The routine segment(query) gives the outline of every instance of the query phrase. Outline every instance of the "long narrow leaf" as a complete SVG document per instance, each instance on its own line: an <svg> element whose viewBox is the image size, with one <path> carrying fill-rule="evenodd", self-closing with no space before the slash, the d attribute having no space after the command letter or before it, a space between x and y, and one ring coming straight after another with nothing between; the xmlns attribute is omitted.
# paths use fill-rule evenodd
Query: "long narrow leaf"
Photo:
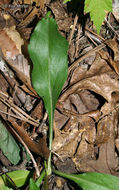
<svg viewBox="0 0 119 190"><path fill-rule="evenodd" d="M83 187L83 190L119 190L119 179L118 177L107 174L93 172L92 174L92 172L81 174L68 174L55 170L53 170L54 173L61 176L71 180L78 184L82 189Z"/></svg>

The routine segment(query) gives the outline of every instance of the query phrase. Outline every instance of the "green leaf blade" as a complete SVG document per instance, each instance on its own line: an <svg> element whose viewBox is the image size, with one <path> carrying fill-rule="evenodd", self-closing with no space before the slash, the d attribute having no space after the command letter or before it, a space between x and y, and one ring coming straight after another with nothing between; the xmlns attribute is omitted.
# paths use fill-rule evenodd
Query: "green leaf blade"
<svg viewBox="0 0 119 190"><path fill-rule="evenodd" d="M31 178L30 181L30 189L28 190L39 190L39 188L36 184L34 180Z"/></svg>
<svg viewBox="0 0 119 190"><path fill-rule="evenodd" d="M9 188L4 185L3 184L1 188L3 188L0 190L14 190L11 188Z"/></svg>
<svg viewBox="0 0 119 190"><path fill-rule="evenodd" d="M0 119L0 148L3 152L6 157L8 158L11 163L15 165L19 163L18 162L20 161L20 149L16 142L12 136L6 128L3 122Z"/></svg>
<svg viewBox="0 0 119 190"><path fill-rule="evenodd" d="M60 35L57 28L57 25L54 19L50 18L43 18L37 25L31 37L30 42L28 49L29 49L30 57L33 63L32 80L33 86L38 94L42 97L45 103L45 107L48 113L50 126L52 125L53 121L54 111L58 97L65 82L67 77L68 64L67 63L67 55L68 43L65 39L65 38ZM51 132L50 133L51 135L52 131L52 127L50 127ZM51 142L50 144L50 151L51 149Z"/></svg>
<svg viewBox="0 0 119 190"><path fill-rule="evenodd" d="M29 46L28 47L29 52L33 65L32 78L32 82L33 86L38 94L43 98L45 105L45 107L48 113L49 119L49 150L53 149L52 148L53 130L53 124L54 112L57 100L65 81L66 81L67 77L68 66L67 61L67 57L68 43L64 37L62 37L58 31L56 21L52 18L47 17L49 18L44 18L40 21L38 23L31 37ZM47 175L51 175L51 152L48 160L48 164Z"/></svg>
<svg viewBox="0 0 119 190"><path fill-rule="evenodd" d="M92 172L81 174L68 174L58 171L54 170L54 173L71 180L73 181L84 190L93 190L91 189L100 190L118 190L119 188L119 179L118 177L107 174Z"/></svg>
<svg viewBox="0 0 119 190"><path fill-rule="evenodd" d="M97 32L98 34L100 30L100 28L103 22L105 17L106 17L106 12L112 11L112 0L85 0L85 5L84 9L85 13L90 13L91 20L93 21L95 26L96 26Z"/></svg>
<svg viewBox="0 0 119 190"><path fill-rule="evenodd" d="M66 40L59 34L55 20L51 18L47 18L46 20L45 18L39 22L34 31L31 37L29 48L30 57L31 57L33 64L32 79L33 85L38 94L42 97L45 103L45 106L48 112L50 112L51 106L50 104L52 104L52 108L54 111L57 100L57 99L61 91L63 85L66 80L67 76L67 52L68 44Z"/></svg>
<svg viewBox="0 0 119 190"><path fill-rule="evenodd" d="M21 186L25 185L28 179L31 175L30 171L26 170L16 170L18 171L13 171L6 174L13 180L17 187L21 187ZM0 176L0 188L1 190L2 185L6 185L10 187L13 187L13 184L9 178L4 174L5 175Z"/></svg>

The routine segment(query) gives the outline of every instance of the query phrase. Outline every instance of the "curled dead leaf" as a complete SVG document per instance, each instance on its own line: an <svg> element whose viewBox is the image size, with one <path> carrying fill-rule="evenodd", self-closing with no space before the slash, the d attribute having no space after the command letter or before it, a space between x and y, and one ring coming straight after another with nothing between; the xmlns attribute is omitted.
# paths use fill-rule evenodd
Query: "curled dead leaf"
<svg viewBox="0 0 119 190"><path fill-rule="evenodd" d="M76 83L68 88L68 90L64 92L61 96L59 100L60 101L62 102L66 100L69 95L80 91L84 89L87 89L93 91L98 94L99 94L105 99L109 102L112 100L112 92L117 91L118 91L119 87L119 81L116 79L118 78L116 74L113 72L107 72L109 73L98 74L92 77L88 78L87 78Z"/></svg>

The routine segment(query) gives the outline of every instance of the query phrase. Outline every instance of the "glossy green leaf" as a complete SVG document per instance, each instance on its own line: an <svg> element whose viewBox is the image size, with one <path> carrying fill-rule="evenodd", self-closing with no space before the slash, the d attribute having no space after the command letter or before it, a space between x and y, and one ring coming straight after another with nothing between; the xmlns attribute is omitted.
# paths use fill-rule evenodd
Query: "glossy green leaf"
<svg viewBox="0 0 119 190"><path fill-rule="evenodd" d="M64 37L61 36L58 31L56 21L52 18L44 18L40 21L39 21L31 37L29 46L28 47L31 59L33 64L32 79L33 86L37 92L43 99L45 103L45 106L49 116L50 121L52 116L53 118L54 111L58 97L65 82L67 78L67 54L68 44Z"/></svg>
<svg viewBox="0 0 119 190"><path fill-rule="evenodd" d="M119 179L118 177L107 174L93 172L92 174L92 172L81 174L69 174L63 173L59 171L54 170L54 173L61 176L73 181L79 185L77 186L79 186L85 190L119 190Z"/></svg>
<svg viewBox="0 0 119 190"><path fill-rule="evenodd" d="M95 26L96 26L97 31L99 34L100 28L103 22L107 12L112 11L112 0L85 0L85 5L84 9L85 13L90 13L91 20L93 21Z"/></svg>
<svg viewBox="0 0 119 190"><path fill-rule="evenodd" d="M20 149L16 142L12 136L8 131L5 126L3 122L0 119L0 148L4 154L9 160L12 164L16 165L20 160Z"/></svg>
<svg viewBox="0 0 119 190"><path fill-rule="evenodd" d="M25 185L26 182L29 177L30 173L29 171L25 170L16 170L18 171L13 171L6 174L14 181L14 182L17 187L21 187L21 186ZM4 174L5 175L0 176L0 190L3 184L4 185L5 185L9 187L13 187L13 184L9 178Z"/></svg>
<svg viewBox="0 0 119 190"><path fill-rule="evenodd" d="M39 188L36 184L34 180L31 178L30 181L30 190L39 190Z"/></svg>
<svg viewBox="0 0 119 190"><path fill-rule="evenodd" d="M68 43L65 38L61 36L57 28L57 26L56 21L52 18L44 18L40 21L39 21L31 37L29 46L28 47L29 52L33 65L32 78L32 82L33 86L38 94L43 98L45 105L45 107L48 113L50 126L49 131L50 136L49 139L49 149L51 150L52 146L53 130L53 122L54 112L57 100L65 81L66 81L67 77L67 68L68 70L67 57ZM50 153L50 157L51 159L51 155ZM51 162L51 160L47 163Z"/></svg>

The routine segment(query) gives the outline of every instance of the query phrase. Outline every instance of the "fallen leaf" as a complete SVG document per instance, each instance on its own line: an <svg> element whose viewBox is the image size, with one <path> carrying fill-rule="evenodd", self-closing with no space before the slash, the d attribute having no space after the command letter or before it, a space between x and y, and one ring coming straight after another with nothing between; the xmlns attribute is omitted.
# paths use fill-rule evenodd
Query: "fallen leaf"
<svg viewBox="0 0 119 190"><path fill-rule="evenodd" d="M8 29L9 28L4 28L4 29L0 31L0 47L4 56L6 59L7 60L11 59L13 60L15 59L17 55L21 54L21 47L24 43L23 39L21 38L19 33L15 30L15 27L14 26L12 27Z"/></svg>
<svg viewBox="0 0 119 190"><path fill-rule="evenodd" d="M41 138L39 142L40 143L37 143L31 140L31 139L27 133L23 128L23 127L20 126L15 122L11 120L9 121L13 124L12 125L22 139L31 151L32 151L41 156L47 160L49 156L49 150L47 146L45 137Z"/></svg>
<svg viewBox="0 0 119 190"><path fill-rule="evenodd" d="M114 91L118 91L119 87L119 83L117 75L113 72L108 72L106 73L98 74L96 75L82 80L69 87L60 97L59 100L60 102L64 102L68 97L69 95L74 93L79 92L84 89L87 89L92 91L98 94L99 94L105 99L109 102L112 100L112 96L111 96Z"/></svg>

